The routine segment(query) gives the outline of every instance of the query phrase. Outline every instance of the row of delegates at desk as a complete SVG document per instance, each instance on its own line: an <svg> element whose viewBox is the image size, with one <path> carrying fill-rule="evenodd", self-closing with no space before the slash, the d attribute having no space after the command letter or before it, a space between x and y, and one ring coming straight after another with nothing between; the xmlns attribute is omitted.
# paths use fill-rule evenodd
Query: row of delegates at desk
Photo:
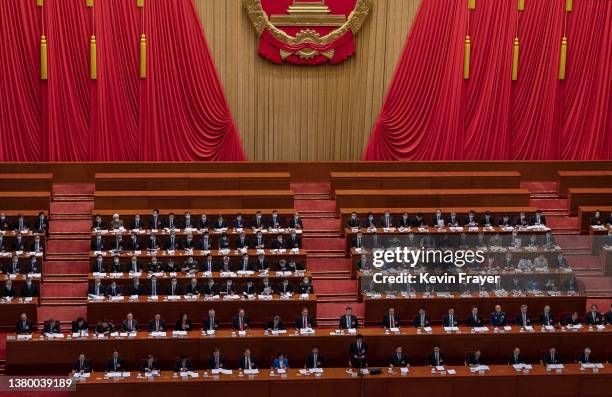
<svg viewBox="0 0 612 397"><path fill-rule="evenodd" d="M37 217L33 222L27 220L24 214L20 213L12 219L4 213L0 213L0 231L13 231L15 232L31 230L33 232L47 234L49 225L48 219L44 212L39 212Z"/></svg>
<svg viewBox="0 0 612 397"><path fill-rule="evenodd" d="M581 318L577 312L568 313L563 319L556 318L549 305L545 305L542 312L534 318L528 309L528 305L522 304L519 313L516 313L513 320L503 311L501 305L496 305L493 312L491 313L488 321L481 315L477 306L472 307L471 312L462 320L452 307L448 309L447 313L442 317L441 322L442 326L447 327L455 327L463 324L469 327L482 327L487 325L496 326L504 326L512 324L523 327L538 325L545 326L576 325L584 323L588 325L612 325L612 303L610 306L609 311L604 314L600 312L596 304L592 305L589 311ZM382 320L382 326L385 328L396 328L400 327L401 320L394 308L389 308L387 313ZM431 320L425 308L421 307L418 311L413 320L414 327L418 328L431 327ZM347 307L347 320L352 314ZM345 324L341 319L341 327ZM356 320L354 325L358 326Z"/></svg>
<svg viewBox="0 0 612 397"><path fill-rule="evenodd" d="M359 230L351 241L352 248L364 248L368 249L381 248L393 248L398 247L419 248L423 247L428 248L448 248L457 247L461 248L476 247L488 247L491 249L509 248L518 250L525 248L529 248L533 249L538 248L550 250L558 247L555 238L549 230L545 234L541 235L533 233L529 235L523 235L519 234L518 229L514 229L510 235L502 235L498 233L488 235L482 232L471 234L462 233L458 234L452 234L444 233L433 235L429 233L423 234L410 233L406 236L390 235L380 234L376 232L365 235Z"/></svg>
<svg viewBox="0 0 612 397"><path fill-rule="evenodd" d="M167 236L158 236L154 231L142 240L136 232L131 232L129 237L125 239L118 232L114 237L113 241L106 241L101 232L97 231L92 238L91 247L92 251L110 251L120 253L126 251L149 250L166 250L170 251L181 250L192 250L196 249L208 251L213 250L240 249L290 249L301 248L303 242L294 228L287 237L281 234L273 236L266 236L261 231L257 231L254 236L249 236L243 231L237 236L230 238L227 233L221 233L216 242L211 237L209 233L205 232L197 238L191 233L187 233L184 238L177 236L173 229Z"/></svg>
<svg viewBox="0 0 612 397"><path fill-rule="evenodd" d="M4 235L0 234L0 251L3 252L24 251L40 253L44 253L45 247L44 241L39 234L35 235L33 239L31 238L26 238L21 232L17 232L15 236L7 239Z"/></svg>
<svg viewBox="0 0 612 397"><path fill-rule="evenodd" d="M243 229L247 228L262 229L270 228L275 229L279 228L302 229L303 225L300 215L297 211L287 220L280 216L276 210L272 211L271 216L265 216L261 211L257 211L250 221L240 213L235 214L233 219L228 219L221 214L217 215L214 219L210 219L206 214L202 214L198 217L194 217L189 211L185 212L182 217L177 217L173 212L165 216L160 215L159 210L155 209L152 213L148 221L144 221L139 214L134 215L133 219L126 225L118 213L113 214L110 222L105 222L100 215L95 215L92 225L92 230L101 230L134 229L139 230L146 229L150 230L159 229L195 229L200 230L234 228L235 229Z"/></svg>
<svg viewBox="0 0 612 397"><path fill-rule="evenodd" d="M0 274L4 273L8 275L29 274L41 274L41 264L38 259L35 255L31 255L25 265L19 258L17 255L13 255L7 263L6 261L0 269Z"/></svg>
<svg viewBox="0 0 612 397"><path fill-rule="evenodd" d="M150 274L165 272L171 273L178 272L188 273L203 272L225 272L248 271L266 272L271 270L295 272L305 270L303 264L290 257L288 260L282 257L272 264L263 253L254 258L246 254L239 258L232 258L226 255L222 256L220 260L213 257L212 254L208 254L202 261L198 261L191 255L185 257L185 259L180 261L170 258L164 263L155 256L151 258L150 262L146 264L146 269L136 256L132 256L126 264L119 256L113 256L110 263L104 260L104 255L97 255L95 260L91 267L92 273L121 273L125 272L132 273L139 273L144 271Z"/></svg>
<svg viewBox="0 0 612 397"><path fill-rule="evenodd" d="M471 211L463 217L454 212L449 215L444 214L441 209L438 209L431 219L426 219L423 213L418 213L412 216L405 212L397 218L393 216L389 211L385 211L383 215L377 219L373 213L369 212L363 222L358 216L357 212L352 212L345 226L351 228L356 228L361 227L365 228L418 227L455 227L466 226L470 227L485 226L514 227L523 227L537 225L546 226L546 217L542 214L541 210L537 210L534 215L528 216L526 212L521 212L515 219L511 219L508 215L503 215L497 219L488 211L481 215Z"/></svg>
<svg viewBox="0 0 612 397"><path fill-rule="evenodd" d="M590 219L590 224L593 226L605 226L612 227L612 212L606 217L602 214L600 210L596 210L593 215Z"/></svg>
<svg viewBox="0 0 612 397"><path fill-rule="evenodd" d="M39 293L39 289L37 285L30 276L26 276L25 283L18 288L14 285L12 279L7 279L4 284L1 288L1 292L0 296L5 300L10 299L17 297L27 298L32 297L38 297Z"/></svg>
<svg viewBox="0 0 612 397"><path fill-rule="evenodd" d="M193 276L185 285L181 285L176 277L172 277L168 286L162 287L156 277L152 275L147 285L143 285L138 278L133 278L126 290L113 279L107 287L100 278L95 278L93 283L89 288L88 294L96 296L153 296L166 295L175 296L180 295L197 296L234 295L238 294L253 295L291 294L295 293L304 294L314 294L313 284L309 277L304 276L296 288L288 279L284 279L277 284L271 282L268 276L257 282L247 279L242 286L236 285L232 279L228 279L218 284L211 278L202 284Z"/></svg>
<svg viewBox="0 0 612 397"><path fill-rule="evenodd" d="M125 370L125 361L117 349L113 349L111 356L106 363L105 372L121 372ZM238 361L240 370L258 369L258 361L249 348L243 348L242 353ZM219 348L214 348L207 360L208 369L212 370L219 369L229 369L224 358ZM148 354L145 358L140 361L139 370L143 373L159 373L162 367L153 354ZM323 357L319 350L319 346L314 346L305 360L304 368L323 368L324 364ZM85 354L81 353L72 365L72 374L80 373L80 374L93 372L91 361L87 358ZM194 370L192 360L185 354L181 354L176 360L173 366L173 372L178 373L192 371ZM290 368L288 359L282 352L278 352L273 359L271 368L276 369L286 369Z"/></svg>

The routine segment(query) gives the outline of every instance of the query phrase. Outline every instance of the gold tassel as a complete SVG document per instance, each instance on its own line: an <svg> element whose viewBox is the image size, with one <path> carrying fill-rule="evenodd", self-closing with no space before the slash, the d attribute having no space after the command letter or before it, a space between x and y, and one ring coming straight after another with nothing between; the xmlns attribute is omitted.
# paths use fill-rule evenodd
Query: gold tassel
<svg viewBox="0 0 612 397"><path fill-rule="evenodd" d="M45 35L41 35L41 48L40 46L41 54L41 79L43 80L47 80L48 76L47 59L47 41Z"/></svg>
<svg viewBox="0 0 612 397"><path fill-rule="evenodd" d="M567 12L571 12L573 8L573 0L566 0L565 11Z"/></svg>
<svg viewBox="0 0 612 397"><path fill-rule="evenodd" d="M525 0L518 0L518 11L524 11L525 7Z"/></svg>
<svg viewBox="0 0 612 397"><path fill-rule="evenodd" d="M37 0L37 6L39 7L43 7L43 0Z"/></svg>
<svg viewBox="0 0 612 397"><path fill-rule="evenodd" d="M514 42L513 51L513 55L512 76L512 81L516 81L518 78L518 74L519 52L519 38L515 36Z"/></svg>
<svg viewBox="0 0 612 397"><path fill-rule="evenodd" d="M567 51L568 41L566 36L565 35L562 39L559 70L559 80L565 80L566 74L566 69Z"/></svg>
<svg viewBox="0 0 612 397"><path fill-rule="evenodd" d="M94 6L94 0L86 0L86 6L91 8L92 7Z"/></svg>
<svg viewBox="0 0 612 397"><path fill-rule="evenodd" d="M96 44L96 40L95 35L91 35L90 46L90 76L92 80L96 80L97 78L97 59Z"/></svg>
<svg viewBox="0 0 612 397"><path fill-rule="evenodd" d="M468 9L470 10L474 10L475 8L475 0L468 0Z"/></svg>
<svg viewBox="0 0 612 397"><path fill-rule="evenodd" d="M145 34L144 33L141 35L140 44L140 76L142 79L146 78L146 51L147 43Z"/></svg>
<svg viewBox="0 0 612 397"><path fill-rule="evenodd" d="M468 34L465 39L464 50L464 67L463 76L465 80L469 79L470 71L470 60L471 46L470 37Z"/></svg>
<svg viewBox="0 0 612 397"><path fill-rule="evenodd" d="M144 0L137 0L137 7L142 8L144 7Z"/></svg>

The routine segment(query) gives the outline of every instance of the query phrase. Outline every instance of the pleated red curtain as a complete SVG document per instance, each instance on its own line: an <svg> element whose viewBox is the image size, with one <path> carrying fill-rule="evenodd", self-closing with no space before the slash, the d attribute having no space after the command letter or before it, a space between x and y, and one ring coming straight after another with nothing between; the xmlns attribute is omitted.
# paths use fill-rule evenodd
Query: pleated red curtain
<svg viewBox="0 0 612 397"><path fill-rule="evenodd" d="M146 0L144 10L137 7L136 0L95 0L93 9L86 6L86 0L44 0L44 26L48 44L48 81L40 80L40 61L41 9L34 0L0 0L1 14L0 88L4 98L0 103L0 134L1 140L0 161L208 161L241 160L245 158L238 132L233 120L192 0ZM143 29L147 36L147 79L139 77L139 42ZM97 80L90 78L90 36L96 36Z"/></svg>
<svg viewBox="0 0 612 397"><path fill-rule="evenodd" d="M451 160L566 159L571 160L612 159L612 0L573 0L573 10L565 16L565 0L528 0L524 11L519 14L516 0L476 0L476 9L469 13L469 33L471 40L470 79L463 80L463 53L465 36L468 32L467 0L424 0L406 44L384 104L364 154L365 160ZM564 81L558 79L561 41L565 29L568 38L567 75ZM520 44L518 81L511 81L512 69L513 41L517 30Z"/></svg>

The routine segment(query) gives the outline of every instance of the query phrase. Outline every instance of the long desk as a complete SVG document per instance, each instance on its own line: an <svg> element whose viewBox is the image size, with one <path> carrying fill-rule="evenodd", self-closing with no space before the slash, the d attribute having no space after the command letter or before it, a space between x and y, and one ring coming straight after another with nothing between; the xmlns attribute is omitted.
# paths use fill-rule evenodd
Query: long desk
<svg viewBox="0 0 612 397"><path fill-rule="evenodd" d="M576 216L580 206L609 206L612 201L612 188L568 188L569 211L571 216Z"/></svg>
<svg viewBox="0 0 612 397"><path fill-rule="evenodd" d="M578 206L578 220L580 229L582 233L588 233L590 226L591 218L598 209L601 214L602 222L605 222L612 212L612 205L607 205L603 206Z"/></svg>
<svg viewBox="0 0 612 397"><path fill-rule="evenodd" d="M217 190L260 190L264 189L277 190L290 188L290 174L286 172L258 172L230 173L215 173L95 173L96 190Z"/></svg>
<svg viewBox="0 0 612 397"><path fill-rule="evenodd" d="M612 170L602 171L558 171L559 192L561 196L567 196L569 188L594 188L612 186Z"/></svg>
<svg viewBox="0 0 612 397"><path fill-rule="evenodd" d="M147 331L139 331L136 336L110 337L99 339L92 335L69 339L67 333L63 339L46 339L36 333L30 341L18 341L11 337L7 340L7 369L9 373L24 373L39 365L64 374L80 353L84 353L92 362L94 370L102 370L113 348L117 348L124 358L128 369L135 370L143 358L150 353L155 355L163 369L171 369L176 357L187 353L194 361L194 368L208 368L207 360L215 347L219 348L229 368L237 368L239 358L244 347L249 347L262 368L270 367L272 358L279 351L285 354L293 367L302 367L312 347L318 345L326 366L345 366L348 358L348 349L356 336L345 333L336 335L333 329L316 329L314 335L295 335L292 318L287 324L287 334L273 335L260 329L249 330L246 336L237 336L227 329L220 330L213 336L202 335L200 330L189 331L187 336L173 337L171 331L164 337L150 337ZM585 327L576 331L560 328L543 333L540 326L534 326L534 332L521 331L519 327L513 326L512 330L496 334L491 326L486 333L476 333L467 327L460 327L460 333L446 333L441 326L434 326L430 333L407 326L400 329L399 333L386 333L381 326L358 329L368 346L368 365L373 366L386 366L390 356L396 346L402 346L411 365L422 365L435 344L439 344L448 362L452 364L462 364L465 358L465 352L481 349L486 362L492 364L506 364L514 347L520 347L525 360L535 363L549 346L555 346L564 362L574 362L576 354L587 346L591 348L596 359L605 360L612 351L609 340L612 336L612 326L608 326L602 331L590 330Z"/></svg>
<svg viewBox="0 0 612 397"><path fill-rule="evenodd" d="M34 297L30 302L25 302L23 298L16 298L9 302L0 299L0 330L7 330L14 331L19 318L22 313L26 313L29 319L35 324L37 323L37 314L38 298Z"/></svg>
<svg viewBox="0 0 612 397"><path fill-rule="evenodd" d="M94 196L94 209L99 210L109 210L125 208L207 208L211 209L222 208L235 208L256 209L265 207L282 208L294 208L294 192L290 190L228 190L196 191L190 190L184 191L142 190L140 191L95 191Z"/></svg>
<svg viewBox="0 0 612 397"><path fill-rule="evenodd" d="M109 392L121 395L156 397L176 394L195 395L204 389L211 395L247 395L253 397L288 395L296 397L319 396L333 396L404 397L408 395L429 395L439 397L462 397L470 395L487 396L492 392L501 397L514 397L518 395L529 397L584 397L599 396L608 391L612 375L612 370L609 365L597 373L580 370L577 365L569 365L561 374L547 372L543 366L537 366L526 375L515 371L509 366L494 366L485 374L472 373L465 367L455 367L456 375L432 374L429 367L414 367L406 377L396 371L391 374L384 372L380 375L368 375L363 378L347 372L345 368L326 369L322 377L302 376L295 370L290 370L286 376L270 376L269 370L261 370L258 376L223 375L218 377L209 376L186 380L175 378L169 373L164 373L162 377L153 381L135 378L118 381L104 380L101 375L77 385L77 395L85 395L89 397L108 396Z"/></svg>
<svg viewBox="0 0 612 397"><path fill-rule="evenodd" d="M149 301L147 297L140 297L136 300L130 300L127 296L119 301L99 301L89 300L87 304L87 318L89 323L93 325L104 319L112 320L115 324L119 324L129 312L133 313L134 317L145 325L158 313L163 317L169 326L179 318L181 313L187 313L196 326L201 324L202 319L206 317L209 309L215 309L218 318L222 325L229 325L233 316L235 316L240 308L244 309L251 322L251 326L262 326L276 314L286 321L290 321L298 316L303 308L308 308L311 316L316 318L316 296L311 294L308 299L301 299L299 293L288 299L280 299L277 294L270 300L250 299L242 298L237 300L209 299L198 297L194 300L181 299L176 301L168 301L160 296L158 301Z"/></svg>
<svg viewBox="0 0 612 397"><path fill-rule="evenodd" d="M4 173L0 175L0 191L12 191L16 190L21 191L51 191L51 189L53 174L49 173Z"/></svg>
<svg viewBox="0 0 612 397"><path fill-rule="evenodd" d="M425 189L421 190L415 189L390 189L388 190L336 190L336 200L337 208L354 207L430 207L489 206L495 207L508 206L529 206L530 192L526 189Z"/></svg>
<svg viewBox="0 0 612 397"><path fill-rule="evenodd" d="M2 211L7 210L17 210L18 212L37 210L41 208L49 209L50 191L0 191L0 200L2 207Z"/></svg>
<svg viewBox="0 0 612 397"><path fill-rule="evenodd" d="M497 171L459 172L330 172L331 184L333 189L392 189L407 185L412 189L433 189L442 187L448 189L497 189L520 188L521 173L514 171Z"/></svg>
<svg viewBox="0 0 612 397"><path fill-rule="evenodd" d="M389 308L394 308L401 318L412 321L420 307L425 307L432 321L441 321L443 317L447 313L449 308L453 307L459 319L465 319L471 311L472 306L477 306L482 316L487 319L494 310L494 306L499 304L509 320L513 320L516 314L520 312L520 305L527 304L531 317L538 316L542 312L545 305L550 305L553 313L557 315L577 311L582 317L586 310L586 296L579 295L571 296L538 296L530 295L522 297L498 297L491 293L489 297L480 297L474 293L466 297L461 297L456 293L453 298L427 297L417 292L416 297L376 298L365 297L365 324L379 324L387 313Z"/></svg>

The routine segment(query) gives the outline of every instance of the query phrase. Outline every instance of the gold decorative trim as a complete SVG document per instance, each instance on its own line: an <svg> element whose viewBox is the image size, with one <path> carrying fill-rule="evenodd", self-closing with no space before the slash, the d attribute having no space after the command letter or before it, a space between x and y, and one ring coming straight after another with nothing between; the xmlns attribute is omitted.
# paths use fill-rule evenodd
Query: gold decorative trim
<svg viewBox="0 0 612 397"><path fill-rule="evenodd" d="M340 38L350 30L356 34L361 28L370 11L370 7L367 0L357 0L355 8L350 14L345 23L337 29L324 36L305 35L301 35L292 36L273 25L270 21L261 4L261 0L243 0L243 4L252 23L258 35L261 35L266 28L277 39L282 42L289 45L298 45L307 42L322 45L328 44Z"/></svg>

